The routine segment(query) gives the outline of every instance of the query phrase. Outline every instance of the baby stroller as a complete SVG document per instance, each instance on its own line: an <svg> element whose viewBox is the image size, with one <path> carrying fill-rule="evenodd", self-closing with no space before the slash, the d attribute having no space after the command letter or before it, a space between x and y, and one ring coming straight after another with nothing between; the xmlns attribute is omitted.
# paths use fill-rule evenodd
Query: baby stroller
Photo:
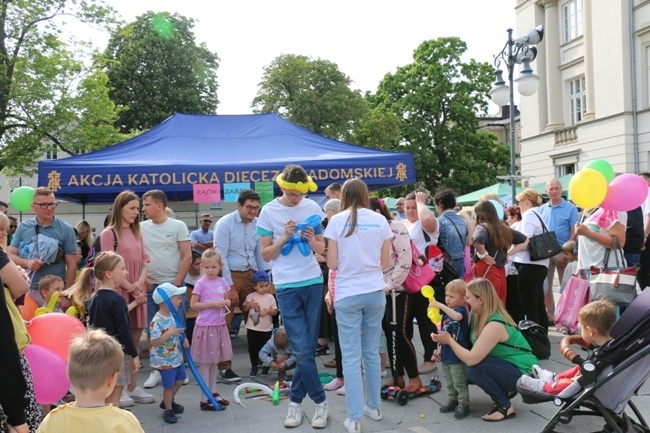
<svg viewBox="0 0 650 433"><path fill-rule="evenodd" d="M605 344L594 352L592 360L584 363L582 367L582 375L579 381L582 387L574 396L564 399L541 392L534 392L517 386L524 402L529 404L552 400L556 405L561 407L543 429L541 433L551 433L558 423L569 424L574 416L601 416L606 422L603 432L650 432L649 426L631 399L650 376L650 287L632 302L612 328L610 333L612 338ZM625 411L626 407L630 409L636 420Z"/></svg>

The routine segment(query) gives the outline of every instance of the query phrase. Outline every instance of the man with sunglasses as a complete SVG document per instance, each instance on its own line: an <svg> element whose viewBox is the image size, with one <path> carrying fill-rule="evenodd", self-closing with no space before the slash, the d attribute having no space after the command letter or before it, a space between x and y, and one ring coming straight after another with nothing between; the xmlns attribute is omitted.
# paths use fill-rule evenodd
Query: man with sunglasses
<svg viewBox="0 0 650 433"><path fill-rule="evenodd" d="M213 233L210 229L212 222L212 217L209 213L201 214L199 221L200 227L190 233L190 243L192 250L202 254L206 250L213 247Z"/></svg>
<svg viewBox="0 0 650 433"><path fill-rule="evenodd" d="M31 273L30 294L39 304L43 305L43 300L38 290L38 284L41 278L47 275L56 275L64 279L66 288L71 286L74 282L76 274L77 258L77 248L76 235L74 229L70 224L55 216L55 211L57 204L53 191L46 187L40 187L35 190L31 206L37 218L24 221L18 226L8 249L8 253L14 263L21 266ZM34 237L40 234L58 241L59 247L56 257L48 262L35 258L23 258L18 254L22 244L27 245L33 242Z"/></svg>
<svg viewBox="0 0 650 433"><path fill-rule="evenodd" d="M260 195L252 189L246 189L239 192L237 204L237 210L224 216L217 222L214 232L214 246L220 252L223 262L222 274L232 289L229 293L233 305L243 305L247 295L255 291L252 277L256 271L269 269L269 265L262 260L259 235L256 234L257 219L260 209ZM219 364L220 378L229 381L239 381L240 377L232 371L230 361ZM236 331L233 327L234 307L226 317L226 321L231 333ZM247 313L244 313L243 321L246 322Z"/></svg>
<svg viewBox="0 0 650 433"><path fill-rule="evenodd" d="M18 222L16 217L11 215L7 215L10 221L10 225L7 231L7 238L8 245L10 245L17 228Z"/></svg>

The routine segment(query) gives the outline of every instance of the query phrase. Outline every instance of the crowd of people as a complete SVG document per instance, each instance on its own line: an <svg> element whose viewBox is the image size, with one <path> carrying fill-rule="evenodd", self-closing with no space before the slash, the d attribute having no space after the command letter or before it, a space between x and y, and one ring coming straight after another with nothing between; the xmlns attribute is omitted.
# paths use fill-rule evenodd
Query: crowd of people
<svg viewBox="0 0 650 433"><path fill-rule="evenodd" d="M10 379L0 389L0 425L13 432L58 432L67 416L75 422L130 426L131 431L143 431L134 416L117 408L154 403L155 397L144 389L162 385L163 420L174 424L185 408L174 399L181 386L189 380L185 367L189 351L206 386L200 400L200 410L219 411L230 403L217 393L216 381L241 381L233 366L232 338L239 333L239 318L246 328L251 378L277 373L279 381L292 374L285 428L299 427L303 420L303 403L307 396L314 404L311 427L326 428L329 420L328 391L345 395L347 416L342 426L349 432L360 432L363 418L382 420L381 391L391 386L415 393L424 386L420 376L441 368L449 401L439 409L462 420L470 413L468 382L478 385L495 404L482 420L499 423L517 415L511 401L520 377L528 387L558 393L574 383L577 370L556 374L541 369L531 347L517 325L522 318L536 322L548 331L555 321L554 278L562 282L567 274L586 274L591 266L608 267L606 252L618 242L629 265L638 264L641 288L649 281L650 200L632 212L614 212L599 208L581 210L563 198L559 181L547 182L547 202L532 188L517 194L517 205L505 207L497 196L482 197L469 214L457 204L455 192L446 188L433 197L418 189L397 200L394 214L382 198L371 197L365 183L355 178L325 189L328 200L323 208L306 196L318 187L302 166L288 165L275 179L282 194L262 207L259 194L251 189L240 191L236 209L213 224L212 214L201 214L198 229L190 233L185 223L172 217L164 191L152 190L140 196L125 190L116 197L103 229L94 239L89 223L80 220L74 227L55 215L57 203L51 189L37 188L31 206L36 217L18 223L16 218L0 213L0 277L4 287L0 308L1 362ZM59 407L39 406L36 401L31 371L23 350L31 343L19 307L28 301L44 308L57 292L60 299L54 311L69 312L90 329L71 344L67 371L74 390ZM602 301L585 306L580 316L581 340L568 335L565 344L605 342L616 313L613 305ZM435 299L428 299L422 291L405 290L416 250L420 266L433 266ZM532 260L528 249L529 239L547 230L554 231L563 251L550 259ZM316 359L334 339L336 376L329 384L321 384ZM48 259L25 253L25 245L41 234L56 241L59 249ZM151 375L139 386L140 343L146 334ZM424 350L421 364L413 343L415 320ZM395 349L389 359L390 378L382 385L388 346ZM431 319L431 308L441 310L441 321ZM650 173L642 175L650 187ZM435 214L427 205L432 198Z"/></svg>

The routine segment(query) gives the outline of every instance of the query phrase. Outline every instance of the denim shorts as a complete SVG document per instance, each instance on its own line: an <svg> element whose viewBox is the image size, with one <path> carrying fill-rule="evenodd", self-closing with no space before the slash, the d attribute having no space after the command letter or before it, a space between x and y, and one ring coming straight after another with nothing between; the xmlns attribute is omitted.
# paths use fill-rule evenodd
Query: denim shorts
<svg viewBox="0 0 650 433"><path fill-rule="evenodd" d="M184 381L187 377L186 369L183 363L179 366L168 369L162 370L158 370L161 375L163 388L168 389L173 388L176 382L180 381Z"/></svg>

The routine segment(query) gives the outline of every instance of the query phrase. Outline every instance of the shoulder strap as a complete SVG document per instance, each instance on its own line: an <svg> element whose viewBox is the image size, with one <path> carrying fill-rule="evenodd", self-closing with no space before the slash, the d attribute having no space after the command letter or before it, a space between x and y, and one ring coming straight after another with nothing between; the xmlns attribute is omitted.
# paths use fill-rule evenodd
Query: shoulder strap
<svg viewBox="0 0 650 433"><path fill-rule="evenodd" d="M547 232L548 230L542 218L533 210L530 211L539 219L539 220L542 225L543 232Z"/></svg>
<svg viewBox="0 0 650 433"><path fill-rule="evenodd" d="M118 245L118 241L116 233L114 229L111 229L112 233L113 233L114 241L114 251L116 251Z"/></svg>
<svg viewBox="0 0 650 433"><path fill-rule="evenodd" d="M430 243L431 239L427 232L422 227L422 231L424 235L425 240L427 243L428 244Z"/></svg>
<svg viewBox="0 0 650 433"><path fill-rule="evenodd" d="M463 238L453 220L447 216L443 214L442 217L444 217L449 221L451 222L455 229L461 241L461 245L464 246L466 245L466 240L463 240Z"/></svg>
<svg viewBox="0 0 650 433"><path fill-rule="evenodd" d="M40 230L38 222L36 220L35 225L35 234L38 236L40 234Z"/></svg>
<svg viewBox="0 0 650 433"><path fill-rule="evenodd" d="M523 351L529 353L535 353L531 350L521 346L515 345L505 342L498 342L498 344L504 345L504 346L512 348L519 351ZM512 327L512 325L511 325L506 322L501 320L496 319L494 320L489 321L492 322L498 322L504 324L505 326L509 326Z"/></svg>

